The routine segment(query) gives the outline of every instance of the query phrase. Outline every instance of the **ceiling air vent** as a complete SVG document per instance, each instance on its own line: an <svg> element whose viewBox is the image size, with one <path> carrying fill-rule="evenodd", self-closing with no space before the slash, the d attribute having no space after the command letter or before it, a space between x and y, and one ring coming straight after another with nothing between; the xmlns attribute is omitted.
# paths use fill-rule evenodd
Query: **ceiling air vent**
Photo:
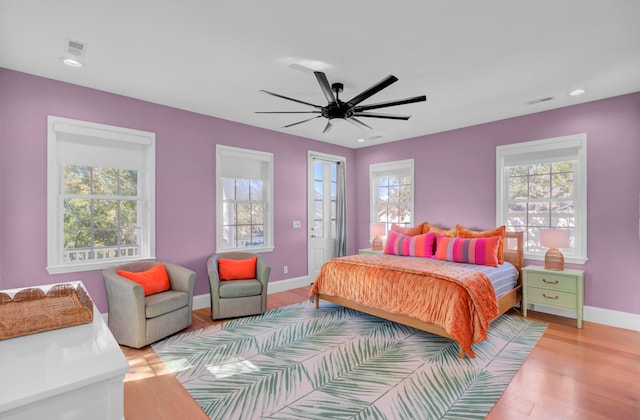
<svg viewBox="0 0 640 420"><path fill-rule="evenodd" d="M541 98L533 100L526 102L527 105L531 105L544 102L550 101L554 99L553 97L544 97L546 98Z"/></svg>
<svg viewBox="0 0 640 420"><path fill-rule="evenodd" d="M76 57L83 57L87 48L87 44L79 41L74 40L67 38L66 41L66 47L65 49L67 53L72 55Z"/></svg>

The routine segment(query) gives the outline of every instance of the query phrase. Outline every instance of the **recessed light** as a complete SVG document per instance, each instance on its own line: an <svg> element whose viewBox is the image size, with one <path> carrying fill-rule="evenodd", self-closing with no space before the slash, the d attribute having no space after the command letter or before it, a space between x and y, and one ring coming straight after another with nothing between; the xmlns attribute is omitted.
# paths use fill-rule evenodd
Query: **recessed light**
<svg viewBox="0 0 640 420"><path fill-rule="evenodd" d="M574 96L578 96L584 94L586 91L586 89L580 88L576 89L575 89L569 92L569 95Z"/></svg>
<svg viewBox="0 0 640 420"><path fill-rule="evenodd" d="M73 58L65 57L66 58L62 58L62 62L66 65L72 67L76 67L76 68L84 66L82 62L78 60Z"/></svg>
<svg viewBox="0 0 640 420"><path fill-rule="evenodd" d="M357 141L359 143L364 143L365 141L365 139L363 138L358 138Z"/></svg>

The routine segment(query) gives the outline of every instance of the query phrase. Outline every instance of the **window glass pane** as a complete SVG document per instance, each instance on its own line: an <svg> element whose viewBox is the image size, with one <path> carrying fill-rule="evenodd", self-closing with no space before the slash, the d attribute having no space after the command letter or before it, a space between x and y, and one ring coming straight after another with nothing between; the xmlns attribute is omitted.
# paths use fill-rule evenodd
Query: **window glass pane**
<svg viewBox="0 0 640 420"><path fill-rule="evenodd" d="M263 181L261 180L251 180L250 183L250 197L252 201L263 201L263 194L264 190L263 185Z"/></svg>
<svg viewBox="0 0 640 420"><path fill-rule="evenodd" d="M90 200L84 199L66 199L64 202L64 212L63 216L64 220L64 230L75 229L87 229L91 227L91 217Z"/></svg>
<svg viewBox="0 0 640 420"><path fill-rule="evenodd" d="M555 227L568 227L572 228L575 227L575 223L574 216L575 215L574 202L572 201L563 201L561 202L556 202L552 203L551 212L551 221L550 226Z"/></svg>
<svg viewBox="0 0 640 420"><path fill-rule="evenodd" d="M574 191L573 173L562 172L562 173L552 174L552 190L551 197L556 198L560 198L573 197Z"/></svg>
<svg viewBox="0 0 640 420"><path fill-rule="evenodd" d="M238 203L236 206L237 212L236 216L238 225L249 224L251 223L251 203Z"/></svg>
<svg viewBox="0 0 640 420"><path fill-rule="evenodd" d="M529 166L530 175L543 174L549 174L550 172L551 165L548 163L540 163L538 164L533 164Z"/></svg>
<svg viewBox="0 0 640 420"><path fill-rule="evenodd" d="M64 231L64 248L67 249L86 248L90 247L91 243L91 238L89 230L73 230L69 229Z"/></svg>
<svg viewBox="0 0 640 420"><path fill-rule="evenodd" d="M529 198L550 198L550 175L535 175L529 177Z"/></svg>
<svg viewBox="0 0 640 420"><path fill-rule="evenodd" d="M118 226L117 210L118 204L118 200L92 200L93 212L93 226L96 228L117 228Z"/></svg>
<svg viewBox="0 0 640 420"><path fill-rule="evenodd" d="M137 214L138 216L137 207L137 201L129 200L122 200L118 202L120 206L119 211L119 223L120 227L137 227Z"/></svg>
<svg viewBox="0 0 640 420"><path fill-rule="evenodd" d="M335 200L337 196L336 189L337 187L335 182L332 182L330 186L331 192L330 191L331 196L331 200Z"/></svg>
<svg viewBox="0 0 640 420"><path fill-rule="evenodd" d="M138 175L137 171L133 170L120 170L120 188L119 195L124 196L137 196L137 189Z"/></svg>
<svg viewBox="0 0 640 420"><path fill-rule="evenodd" d="M236 200L241 201L248 201L250 198L249 194L250 188L250 180L244 179L236 179Z"/></svg>
<svg viewBox="0 0 640 420"><path fill-rule="evenodd" d="M333 202L332 200L330 205L331 209L330 211L331 211L330 215L331 219L336 219L336 201L334 200Z"/></svg>
<svg viewBox="0 0 640 420"><path fill-rule="evenodd" d="M91 191L91 167L76 165L66 165L64 169L65 173L64 178L64 192L67 194L75 194L88 195Z"/></svg>
<svg viewBox="0 0 640 420"><path fill-rule="evenodd" d="M549 226L550 220L549 203L545 202L539 203L534 202L528 204L528 226Z"/></svg>
<svg viewBox="0 0 640 420"><path fill-rule="evenodd" d="M314 203L314 219L323 219L324 211L324 206L323 201L315 200Z"/></svg>
<svg viewBox="0 0 640 420"><path fill-rule="evenodd" d="M223 206L223 224L226 225L234 225L237 223L236 220L236 204L234 203L224 203Z"/></svg>
<svg viewBox="0 0 640 420"><path fill-rule="evenodd" d="M112 247L118 245L118 230L94 230L94 247Z"/></svg>
<svg viewBox="0 0 640 420"><path fill-rule="evenodd" d="M323 162L321 161L315 160L314 163L314 179L317 180L322 180L323 178Z"/></svg>
<svg viewBox="0 0 640 420"><path fill-rule="evenodd" d="M330 172L331 182L337 182L337 165L336 163L332 163L330 167Z"/></svg>
<svg viewBox="0 0 640 420"><path fill-rule="evenodd" d="M520 199L526 199L528 196L528 176L509 176L509 200Z"/></svg>
<svg viewBox="0 0 640 420"><path fill-rule="evenodd" d="M323 197L323 182L321 181L315 181L314 184L314 197L316 200L320 199L320 201Z"/></svg>
<svg viewBox="0 0 640 420"><path fill-rule="evenodd" d="M138 245L138 237L140 230L138 229L121 229L120 232L120 244L123 246L133 246ZM136 254L126 254L129 255L138 255Z"/></svg>
<svg viewBox="0 0 640 420"><path fill-rule="evenodd" d="M331 220L331 224L330 229L331 229L330 236L332 238L336 238L336 222L335 220Z"/></svg>
<svg viewBox="0 0 640 420"><path fill-rule="evenodd" d="M256 204L252 204L252 223L255 225L262 225L260 229L263 229L264 221L264 204L260 203Z"/></svg>
<svg viewBox="0 0 640 420"><path fill-rule="evenodd" d="M223 244L224 248L232 248L236 247L235 236L235 229L236 229L235 225L227 225L222 227Z"/></svg>
<svg viewBox="0 0 640 420"><path fill-rule="evenodd" d="M516 227L523 227L527 226L527 208L525 203L509 203L507 209L507 226Z"/></svg>
<svg viewBox="0 0 640 420"><path fill-rule="evenodd" d="M118 195L118 170L113 168L93 168L93 186L92 193L95 195Z"/></svg>
<svg viewBox="0 0 640 420"><path fill-rule="evenodd" d="M251 245L254 246L259 246L264 245L264 230L262 225L253 225L251 229L252 234Z"/></svg>
<svg viewBox="0 0 640 420"><path fill-rule="evenodd" d="M323 238L324 236L324 225L322 220L314 220L313 233L314 237L319 238Z"/></svg>
<svg viewBox="0 0 640 420"><path fill-rule="evenodd" d="M223 199L226 200L235 200L235 179L233 178L222 178L223 195Z"/></svg>

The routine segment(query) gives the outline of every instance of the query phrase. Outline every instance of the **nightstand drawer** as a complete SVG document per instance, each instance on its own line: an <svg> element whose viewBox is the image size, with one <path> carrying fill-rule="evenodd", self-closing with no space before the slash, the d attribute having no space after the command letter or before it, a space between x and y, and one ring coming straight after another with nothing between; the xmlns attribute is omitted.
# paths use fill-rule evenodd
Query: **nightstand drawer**
<svg viewBox="0 0 640 420"><path fill-rule="evenodd" d="M568 308L575 309L577 305L577 297L575 293L564 292L555 290L543 289L532 287L527 287L526 291L529 303L545 305L546 304L554 306L560 306Z"/></svg>
<svg viewBox="0 0 640 420"><path fill-rule="evenodd" d="M545 273L540 273L530 272L528 274L527 285L530 286L556 291L563 291L572 293L576 293L576 281L574 277L567 277Z"/></svg>

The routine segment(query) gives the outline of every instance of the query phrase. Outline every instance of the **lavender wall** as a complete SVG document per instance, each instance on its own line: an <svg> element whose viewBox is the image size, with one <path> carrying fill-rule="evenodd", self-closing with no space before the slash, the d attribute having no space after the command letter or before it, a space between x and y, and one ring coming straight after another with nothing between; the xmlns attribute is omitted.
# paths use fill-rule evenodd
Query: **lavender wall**
<svg viewBox="0 0 640 420"><path fill-rule="evenodd" d="M588 237L588 263L573 268L585 268L585 305L640 314L640 92L613 98L525 116L358 150L356 166L356 198L358 215L368 214L369 207L368 170L371 163L414 158L416 186L415 201L415 222L427 221L447 228L459 223L469 227L486 228L495 226L496 181L495 176L495 146L580 133L587 133ZM360 217L357 228L357 244L360 249L368 244L367 217Z"/></svg>
<svg viewBox="0 0 640 420"><path fill-rule="evenodd" d="M222 144L255 149L274 153L274 202L275 251L265 255L273 268L271 281L283 280L283 265L290 267L286 279L307 275L306 223L307 217L307 150L345 156L347 160L348 191L355 191L355 152L350 149L244 125L116 95L12 71L0 68L0 203L0 289L5 289L76 280L83 280L101 313L106 311L107 307L101 271L50 275L46 271L46 197L47 114L155 132L157 157L156 190L156 238L158 259L181 264L197 272L195 294L209 293L205 261L215 250L215 144ZM355 225L351 224L349 230L349 252L355 252ZM351 196L347 202L349 220L355 220L356 204ZM292 229L292 220L302 220L302 229Z"/></svg>

